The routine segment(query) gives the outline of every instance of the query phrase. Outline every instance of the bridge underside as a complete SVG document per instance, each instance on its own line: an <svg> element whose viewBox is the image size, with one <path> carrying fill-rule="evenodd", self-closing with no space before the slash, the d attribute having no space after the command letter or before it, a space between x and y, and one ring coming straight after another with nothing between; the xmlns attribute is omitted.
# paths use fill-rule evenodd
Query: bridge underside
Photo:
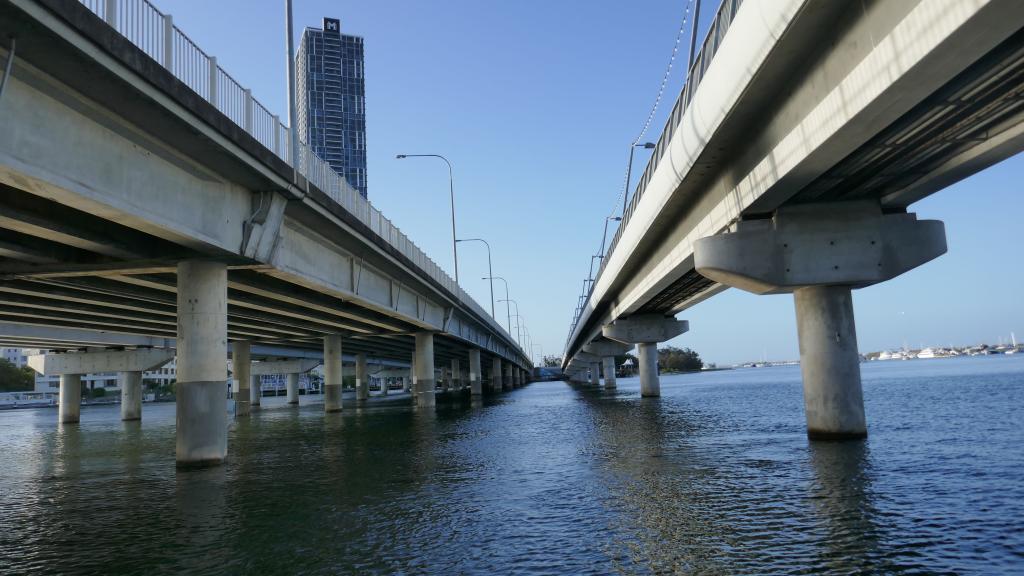
<svg viewBox="0 0 1024 576"><path fill-rule="evenodd" d="M1024 38L1023 30L1015 34L899 119L786 200L780 205L848 201L870 199L879 201L887 212L902 212L912 203L971 174L1008 157L1024 146ZM691 269L639 308L637 313L655 313L674 314L725 288L708 279ZM742 214L744 219L769 218L779 205L754 204Z"/></svg>

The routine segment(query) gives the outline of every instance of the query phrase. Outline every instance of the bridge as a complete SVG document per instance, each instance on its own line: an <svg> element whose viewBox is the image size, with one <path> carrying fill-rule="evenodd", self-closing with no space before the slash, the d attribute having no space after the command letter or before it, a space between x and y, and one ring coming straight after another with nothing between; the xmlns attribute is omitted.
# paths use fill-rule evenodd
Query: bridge
<svg viewBox="0 0 1024 576"><path fill-rule="evenodd" d="M724 0L621 220L596 277L586 285L570 326L563 366L574 379L596 381L604 360L607 386L615 387L612 357L638 345L642 395L659 396L656 345L690 329L674 316L732 286L759 294L794 293L808 435L825 439L861 438L866 434L851 290L884 281L944 254L946 246L943 222L919 220L908 209L915 202L1024 149L1024 4L1010 0L925 0L845 2L798 0L753 1Z"/></svg>
<svg viewBox="0 0 1024 576"><path fill-rule="evenodd" d="M4 344L64 351L33 362L35 368L61 376L60 421L78 422L79 378L84 371L120 371L130 394L138 395L138 374L153 363L177 357L177 460L180 465L216 464L227 456L227 360L231 347L237 415L244 416L259 396L250 394L250 376L271 367L251 362L258 357L293 358L273 368L284 374L310 368L301 358L320 358L324 364L324 411L342 410L342 351L356 362L356 401L367 400L366 357L414 365L415 403L425 409L433 409L438 368L472 395L481 395L485 365L495 391L523 384L532 364L529 354L418 247L339 176L173 23L173 19L145 0L0 0L0 62L4 63L0 88L0 331Z"/></svg>

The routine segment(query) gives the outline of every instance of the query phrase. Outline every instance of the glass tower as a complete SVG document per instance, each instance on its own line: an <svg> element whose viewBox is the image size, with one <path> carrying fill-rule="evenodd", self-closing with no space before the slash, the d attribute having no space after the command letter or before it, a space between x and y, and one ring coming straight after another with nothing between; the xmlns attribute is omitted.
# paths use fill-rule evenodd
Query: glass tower
<svg viewBox="0 0 1024 576"><path fill-rule="evenodd" d="M308 28L304 30L296 57L297 122L300 140L306 143L356 190L363 196L367 197L364 61L363 37L341 34L339 19L323 18L323 29Z"/></svg>

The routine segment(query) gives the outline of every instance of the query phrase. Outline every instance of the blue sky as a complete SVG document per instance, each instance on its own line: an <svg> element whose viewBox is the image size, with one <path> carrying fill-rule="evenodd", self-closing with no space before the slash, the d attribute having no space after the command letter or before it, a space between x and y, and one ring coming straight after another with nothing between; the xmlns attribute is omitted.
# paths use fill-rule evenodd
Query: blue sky
<svg viewBox="0 0 1024 576"><path fill-rule="evenodd" d="M506 277L534 341L547 354L559 354L590 258L600 246L603 219L617 203L630 144L646 119L669 58L686 2L657 0L643 2L526 0L515 2L380 0L346 3L317 0L295 0L296 42L305 26L320 27L322 16L341 18L343 32L364 36L366 47L369 199L441 265L452 272L447 172L443 162L426 159L394 160L398 153L446 154L455 167L457 227L460 237L484 237L492 244L495 274ZM919 217L946 221L949 252L939 259L887 283L857 291L854 296L861 351L903 346L964 344L1008 338L1011 330L1024 340L1024 307L1020 295L1024 280L1020 217L1024 210L1024 196L1019 191L1024 158L1016 157L914 205ZM283 0L155 0L157 7L174 15L176 24L273 112L287 118ZM761 358L794 359L799 355L791 296L755 296L732 289L678 316L691 321L691 332L670 343L694 348L709 362L730 363ZM481 244L460 244L461 284L488 309L487 256ZM675 67L649 137L655 139L684 79L683 66ZM702 21L714 15L711 1L705 0ZM645 165L647 152L639 152L636 167ZM504 286L495 284L496 298L504 298Z"/></svg>

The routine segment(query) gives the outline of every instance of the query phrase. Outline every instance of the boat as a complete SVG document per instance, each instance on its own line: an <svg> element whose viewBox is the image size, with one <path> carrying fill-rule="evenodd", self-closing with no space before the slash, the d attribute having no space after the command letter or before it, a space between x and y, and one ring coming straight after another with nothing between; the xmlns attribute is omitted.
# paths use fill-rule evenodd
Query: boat
<svg viewBox="0 0 1024 576"><path fill-rule="evenodd" d="M929 347L923 349L918 353L916 357L920 359L932 359L937 357L933 349Z"/></svg>
<svg viewBox="0 0 1024 576"><path fill-rule="evenodd" d="M884 350L879 354L878 359L879 360L889 360L893 358L893 354L889 351L888 350Z"/></svg>

